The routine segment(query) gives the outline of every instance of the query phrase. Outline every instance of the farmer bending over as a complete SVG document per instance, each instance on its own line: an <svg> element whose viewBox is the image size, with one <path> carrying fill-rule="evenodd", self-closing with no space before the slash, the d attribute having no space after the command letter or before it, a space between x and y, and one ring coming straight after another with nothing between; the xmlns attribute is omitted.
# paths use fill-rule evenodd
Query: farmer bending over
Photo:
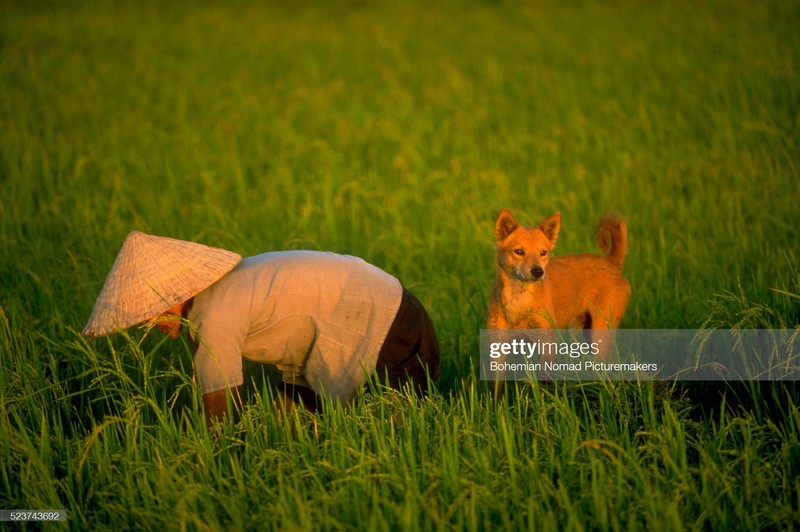
<svg viewBox="0 0 800 532"><path fill-rule="evenodd" d="M225 415L228 395L240 402L239 388L243 383L242 358L276 366L283 374L279 388L285 408L296 405L299 399L313 410L320 395L342 403L350 402L370 374L398 389L408 382L417 392L426 393L428 379L436 380L439 370L439 348L433 323L423 306L396 278L356 257L316 251L270 252L247 258L222 249L133 231L128 235L105 282L83 334L87 336L102 336L149 320L171 338L178 338L185 320L189 322L188 340L194 352L195 370L201 385L206 420L209 424Z"/></svg>

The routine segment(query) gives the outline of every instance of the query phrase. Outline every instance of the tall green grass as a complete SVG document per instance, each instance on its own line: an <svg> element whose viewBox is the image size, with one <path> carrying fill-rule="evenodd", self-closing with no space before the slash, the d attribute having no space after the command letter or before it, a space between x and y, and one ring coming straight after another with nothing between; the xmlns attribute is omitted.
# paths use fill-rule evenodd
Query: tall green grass
<svg viewBox="0 0 800 532"><path fill-rule="evenodd" d="M800 318L797 230L800 79L800 9L790 2L491 2L336 2L325 3L4 2L0 7L0 463L0 508L65 508L71 513L65 528L270 529L639 529L791 529L800 524L800 451L797 389L787 385L693 386L652 383L520 384L499 404L477 378L478 339L493 274L493 220L507 206L528 225L560 209L564 218L557 253L592 250L595 223L604 210L617 210L629 220L630 252L624 269L634 289L624 328L796 327ZM121 242L131 228L221 246L247 255L273 249L324 249L361 256L400 278L431 310L443 348L442 376L433 395L423 400L391 393L366 394L352 407L277 419L270 409L275 373L248 365L249 404L234 422L209 433L201 419L187 346L134 331L91 342L79 335Z"/></svg>

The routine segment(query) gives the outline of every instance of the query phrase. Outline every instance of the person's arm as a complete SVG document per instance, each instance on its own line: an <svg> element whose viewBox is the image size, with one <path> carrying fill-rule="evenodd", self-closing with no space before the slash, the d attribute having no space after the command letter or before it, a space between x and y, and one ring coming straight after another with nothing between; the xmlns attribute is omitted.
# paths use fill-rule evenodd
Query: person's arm
<svg viewBox="0 0 800 532"><path fill-rule="evenodd" d="M228 395L230 395L236 409L242 404L238 386L232 389L224 389L207 393L203 395L203 405L206 422L208 427L212 427L215 422L223 420L227 414L228 410L227 405Z"/></svg>

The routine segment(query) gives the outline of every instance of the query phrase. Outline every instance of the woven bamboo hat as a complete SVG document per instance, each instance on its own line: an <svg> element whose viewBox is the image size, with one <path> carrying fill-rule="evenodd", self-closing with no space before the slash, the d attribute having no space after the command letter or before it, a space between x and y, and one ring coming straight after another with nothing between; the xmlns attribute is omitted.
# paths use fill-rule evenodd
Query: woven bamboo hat
<svg viewBox="0 0 800 532"><path fill-rule="evenodd" d="M102 336L143 322L194 296L214 283L235 267L243 259L240 255L226 250L175 239L150 235L137 231L133 231L128 234L106 279L83 333L86 336Z"/></svg>

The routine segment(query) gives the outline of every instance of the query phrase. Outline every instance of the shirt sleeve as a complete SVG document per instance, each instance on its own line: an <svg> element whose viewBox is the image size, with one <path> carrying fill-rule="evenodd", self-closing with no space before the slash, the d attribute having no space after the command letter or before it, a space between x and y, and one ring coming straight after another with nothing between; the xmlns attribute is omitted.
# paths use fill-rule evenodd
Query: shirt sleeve
<svg viewBox="0 0 800 532"><path fill-rule="evenodd" d="M243 384L242 357L242 351L247 330L247 322L236 318L237 315L211 308L207 308L198 313L192 320L193 329L190 333L197 344L197 348L194 359L196 371L204 394L235 387Z"/></svg>

